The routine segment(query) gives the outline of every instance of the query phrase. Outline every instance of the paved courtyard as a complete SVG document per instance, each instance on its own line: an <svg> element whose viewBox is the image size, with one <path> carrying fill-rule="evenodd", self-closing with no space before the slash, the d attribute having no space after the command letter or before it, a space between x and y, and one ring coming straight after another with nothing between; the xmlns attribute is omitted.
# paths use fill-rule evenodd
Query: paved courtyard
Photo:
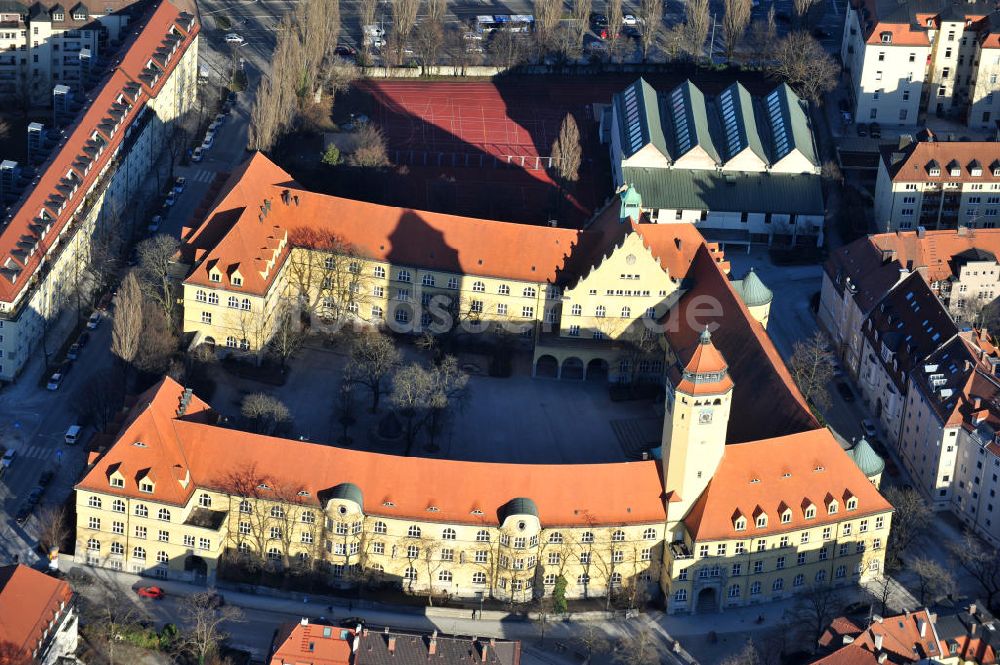
<svg viewBox="0 0 1000 665"><path fill-rule="evenodd" d="M530 357L525 354L515 356L513 375L509 378L485 377L486 359L480 356L459 357L462 365L482 368L481 373L470 376L468 399L455 409L451 424L438 438L439 451L430 452L418 445L413 454L464 460L518 463L591 463L624 461L638 458L641 450L658 442L662 424L662 406L650 400L611 402L606 384L599 382L562 381L530 378ZM314 442L341 445L342 428L335 413L346 357L343 352L309 345L291 361L291 373L285 386L273 386L235 377L220 368L216 373L217 389L211 401L214 408L225 415L237 417L243 394L260 391L273 394L288 406L293 416L291 436L302 436ZM384 395L377 414L369 414L370 393L356 392L358 422L349 428L353 447L395 454L404 453L405 443L382 443L373 435L378 423L391 409L388 397ZM405 348L406 361L422 360L412 348Z"/></svg>

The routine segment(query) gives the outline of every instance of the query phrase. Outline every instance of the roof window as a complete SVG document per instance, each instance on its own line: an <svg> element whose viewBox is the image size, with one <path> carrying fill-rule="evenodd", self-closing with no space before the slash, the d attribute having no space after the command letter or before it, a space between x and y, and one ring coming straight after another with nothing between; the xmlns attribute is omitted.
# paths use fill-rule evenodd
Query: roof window
<svg viewBox="0 0 1000 665"><path fill-rule="evenodd" d="M881 42L885 44L892 44L892 32L886 31L880 34Z"/></svg>

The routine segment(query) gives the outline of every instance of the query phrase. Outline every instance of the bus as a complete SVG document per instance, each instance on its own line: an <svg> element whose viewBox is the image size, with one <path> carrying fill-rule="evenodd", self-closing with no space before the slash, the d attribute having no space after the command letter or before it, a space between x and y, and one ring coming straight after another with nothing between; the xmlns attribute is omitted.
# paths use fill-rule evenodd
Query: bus
<svg viewBox="0 0 1000 665"><path fill-rule="evenodd" d="M534 20L534 15L482 15L476 17L476 31L480 34L486 35L495 31L507 24L511 32L520 33L528 33L533 30Z"/></svg>

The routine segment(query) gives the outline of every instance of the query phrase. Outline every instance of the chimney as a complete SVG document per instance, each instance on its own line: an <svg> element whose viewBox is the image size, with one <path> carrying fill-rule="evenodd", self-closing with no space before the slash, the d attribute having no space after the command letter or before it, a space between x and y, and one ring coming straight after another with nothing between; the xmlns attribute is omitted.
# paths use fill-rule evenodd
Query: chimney
<svg viewBox="0 0 1000 665"><path fill-rule="evenodd" d="M394 655L395 650L396 646L396 637L390 636L388 640L388 651L390 655Z"/></svg>
<svg viewBox="0 0 1000 665"><path fill-rule="evenodd" d="M974 401L973 399L975 409L978 410L981 408L981 398L977 396L978 397L974 397Z"/></svg>
<svg viewBox="0 0 1000 665"><path fill-rule="evenodd" d="M436 637L437 631L435 630L433 635L430 640L428 646L428 657L436 655L437 651L437 644Z"/></svg>
<svg viewBox="0 0 1000 665"><path fill-rule="evenodd" d="M887 659L887 653L885 652L880 652L877 657L877 662L880 664L885 663Z"/></svg>
<svg viewBox="0 0 1000 665"><path fill-rule="evenodd" d="M875 614L872 616L874 622L876 622L880 624L884 621L881 615Z"/></svg>
<svg viewBox="0 0 1000 665"><path fill-rule="evenodd" d="M978 624L976 623L972 623L969 632L970 636L975 636L977 631Z"/></svg>
<svg viewBox="0 0 1000 665"><path fill-rule="evenodd" d="M970 615L975 616L976 615L977 607L975 603L973 603L969 605L968 612Z"/></svg>
<svg viewBox="0 0 1000 665"><path fill-rule="evenodd" d="M918 238L924 238L926 234L926 228L923 226L919 226L917 227L917 231L916 233Z"/></svg>
<svg viewBox="0 0 1000 665"><path fill-rule="evenodd" d="M909 618L910 614L910 612L908 608L904 608L904 613L905 617Z"/></svg>
<svg viewBox="0 0 1000 665"><path fill-rule="evenodd" d="M307 626L309 625L309 621L307 617L302 617L300 621L300 625L303 626Z"/></svg>
<svg viewBox="0 0 1000 665"><path fill-rule="evenodd" d="M874 649L879 652L882 649L884 637L881 633L876 633L872 630Z"/></svg>
<svg viewBox="0 0 1000 665"><path fill-rule="evenodd" d="M362 636L367 637L368 635L368 627L367 629L366 627L362 629Z"/></svg>
<svg viewBox="0 0 1000 665"><path fill-rule="evenodd" d="M352 643L352 653L357 653L360 643L360 638L361 637L356 634Z"/></svg>
<svg viewBox="0 0 1000 665"><path fill-rule="evenodd" d="M920 637L925 637L926 635L927 622L922 619L917 620L917 625Z"/></svg>
<svg viewBox="0 0 1000 665"><path fill-rule="evenodd" d="M489 645L485 643L481 643L481 662L486 663L488 659Z"/></svg>

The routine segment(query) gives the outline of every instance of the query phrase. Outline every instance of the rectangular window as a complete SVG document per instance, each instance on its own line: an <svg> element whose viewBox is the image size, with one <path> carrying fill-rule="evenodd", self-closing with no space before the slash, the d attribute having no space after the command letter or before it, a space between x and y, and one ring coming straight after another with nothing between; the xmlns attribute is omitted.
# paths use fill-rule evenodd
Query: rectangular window
<svg viewBox="0 0 1000 665"><path fill-rule="evenodd" d="M192 535L183 535L183 542L184 546L189 547L194 547L195 543L195 537Z"/></svg>

